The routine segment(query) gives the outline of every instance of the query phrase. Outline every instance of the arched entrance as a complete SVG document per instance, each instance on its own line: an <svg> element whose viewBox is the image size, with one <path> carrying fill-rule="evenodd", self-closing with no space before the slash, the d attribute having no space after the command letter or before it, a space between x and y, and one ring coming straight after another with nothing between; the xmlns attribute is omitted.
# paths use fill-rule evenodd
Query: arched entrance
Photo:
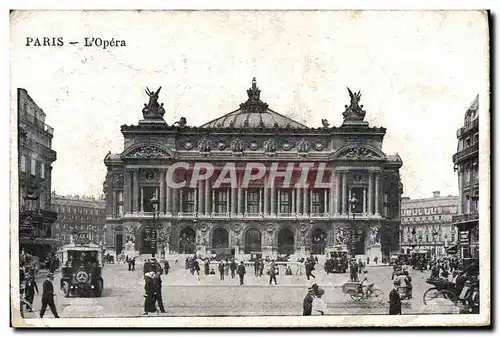
<svg viewBox="0 0 500 337"><path fill-rule="evenodd" d="M250 254L253 252L260 252L261 250L261 235L260 231L254 228L252 228L247 231L244 238L245 242L245 254Z"/></svg>
<svg viewBox="0 0 500 337"><path fill-rule="evenodd" d="M186 227L180 232L179 241L179 253L182 254L194 254L196 249L195 244L196 234L194 229L190 227Z"/></svg>
<svg viewBox="0 0 500 337"><path fill-rule="evenodd" d="M212 236L212 249L218 249L216 250L227 249L229 246L229 235L227 230L221 227L218 227L213 231Z"/></svg>
<svg viewBox="0 0 500 337"><path fill-rule="evenodd" d="M311 246L311 250L312 254L317 254L321 255L325 253L325 250L327 242L327 232L320 228L317 228L312 231L311 238L312 245Z"/></svg>
<svg viewBox="0 0 500 337"><path fill-rule="evenodd" d="M283 254L293 254L295 250L294 245L294 235L293 231L289 228L286 227L281 229L278 233L278 253Z"/></svg>

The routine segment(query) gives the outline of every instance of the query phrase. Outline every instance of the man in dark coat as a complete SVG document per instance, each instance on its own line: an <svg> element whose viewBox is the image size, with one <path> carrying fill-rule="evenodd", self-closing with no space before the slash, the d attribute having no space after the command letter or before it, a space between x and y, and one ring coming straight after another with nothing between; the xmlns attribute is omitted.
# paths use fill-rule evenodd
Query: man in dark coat
<svg viewBox="0 0 500 337"><path fill-rule="evenodd" d="M135 258L134 256L131 260L131 270L134 271L135 271Z"/></svg>
<svg viewBox="0 0 500 337"><path fill-rule="evenodd" d="M241 261L240 264L237 269L237 273L239 276L240 281L240 285L243 285L244 283L244 276L246 272L245 266L243 261ZM234 264L237 264L234 261L233 259ZM232 272L233 275L233 270L231 270Z"/></svg>
<svg viewBox="0 0 500 337"><path fill-rule="evenodd" d="M389 314L392 315L397 315L401 314L401 299L399 293L398 288L400 285L400 280L396 280L392 283L394 283L393 289L391 291L389 295Z"/></svg>
<svg viewBox="0 0 500 337"><path fill-rule="evenodd" d="M209 275L210 273L210 263L208 259L206 259L204 265L204 271L205 275Z"/></svg>
<svg viewBox="0 0 500 337"><path fill-rule="evenodd" d="M145 294L144 311L143 315L147 315L151 312L157 312L156 303L156 294L157 288L156 283L154 279L154 272L150 271L146 273L145 274Z"/></svg>
<svg viewBox="0 0 500 337"><path fill-rule="evenodd" d="M309 278L311 277L315 278L315 277L312 273L312 272L314 269L314 267L315 263L313 259L310 259L306 262L305 267L305 268L307 280L311 279Z"/></svg>
<svg viewBox="0 0 500 337"><path fill-rule="evenodd" d="M256 277L259 276L260 264L258 257L254 262L254 272Z"/></svg>
<svg viewBox="0 0 500 337"><path fill-rule="evenodd" d="M237 269L237 265L234 259L233 258L230 264L231 278L234 279L236 270ZM240 262L243 263L243 262L244 261Z"/></svg>
<svg viewBox="0 0 500 337"><path fill-rule="evenodd" d="M358 280L358 267L356 261L352 261L350 267L350 278L351 282L357 282Z"/></svg>
<svg viewBox="0 0 500 337"><path fill-rule="evenodd" d="M277 272L277 268L273 259L272 261L269 268L269 274L270 278L269 283L271 286L273 279L275 283L276 286L277 284L276 276Z"/></svg>
<svg viewBox="0 0 500 337"><path fill-rule="evenodd" d="M308 292L305 297L303 301L303 316L309 316L311 315L312 307L312 303L316 293L317 289L318 291L318 286L315 282L311 287L308 288Z"/></svg>
<svg viewBox="0 0 500 337"><path fill-rule="evenodd" d="M160 273L155 273L154 279L155 281L156 290L155 297L155 304L157 301L159 309L163 313L165 313L165 311L162 299L162 281Z"/></svg>
<svg viewBox="0 0 500 337"><path fill-rule="evenodd" d="M30 274L25 284L25 298L28 304L26 305L29 312L32 312L34 296L36 291L37 295L39 292L35 278L34 273L30 273Z"/></svg>
<svg viewBox="0 0 500 337"><path fill-rule="evenodd" d="M51 311L55 318L59 318L54 301L54 289L52 281L53 281L54 276L51 272L47 274L47 279L44 281L43 285L42 300L41 298L42 304L40 312L40 318L43 318L47 307L48 305L51 310Z"/></svg>
<svg viewBox="0 0 500 337"><path fill-rule="evenodd" d="M221 260L219 263L218 268L220 275L220 280L224 280L224 262Z"/></svg>

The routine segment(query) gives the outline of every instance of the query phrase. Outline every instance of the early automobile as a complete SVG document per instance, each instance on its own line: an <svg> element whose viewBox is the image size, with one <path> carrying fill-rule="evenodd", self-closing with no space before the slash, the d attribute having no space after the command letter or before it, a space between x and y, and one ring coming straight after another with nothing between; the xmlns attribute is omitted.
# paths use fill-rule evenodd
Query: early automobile
<svg viewBox="0 0 500 337"><path fill-rule="evenodd" d="M60 286L66 297L73 296L87 296L101 297L103 289L103 280L101 275L102 267L102 251L99 245L91 243L72 243L62 247L60 251L61 260L63 265L62 270L62 277L60 282Z"/></svg>

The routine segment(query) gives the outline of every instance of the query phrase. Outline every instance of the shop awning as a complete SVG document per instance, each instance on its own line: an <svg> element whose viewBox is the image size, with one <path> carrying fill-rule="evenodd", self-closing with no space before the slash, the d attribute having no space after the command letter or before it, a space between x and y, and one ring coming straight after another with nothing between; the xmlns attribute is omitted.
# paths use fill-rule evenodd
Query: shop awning
<svg viewBox="0 0 500 337"><path fill-rule="evenodd" d="M451 246L447 248L446 249L446 253L449 254L457 254L458 250L458 245L454 245L452 246Z"/></svg>

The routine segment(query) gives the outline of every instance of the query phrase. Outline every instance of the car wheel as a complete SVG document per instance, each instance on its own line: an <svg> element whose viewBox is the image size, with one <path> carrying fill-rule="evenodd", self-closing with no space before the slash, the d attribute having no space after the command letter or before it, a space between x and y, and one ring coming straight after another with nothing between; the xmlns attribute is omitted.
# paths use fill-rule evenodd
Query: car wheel
<svg viewBox="0 0 500 337"><path fill-rule="evenodd" d="M101 280L97 280L96 285L96 287L94 291L95 297L101 297L103 288L103 281Z"/></svg>

